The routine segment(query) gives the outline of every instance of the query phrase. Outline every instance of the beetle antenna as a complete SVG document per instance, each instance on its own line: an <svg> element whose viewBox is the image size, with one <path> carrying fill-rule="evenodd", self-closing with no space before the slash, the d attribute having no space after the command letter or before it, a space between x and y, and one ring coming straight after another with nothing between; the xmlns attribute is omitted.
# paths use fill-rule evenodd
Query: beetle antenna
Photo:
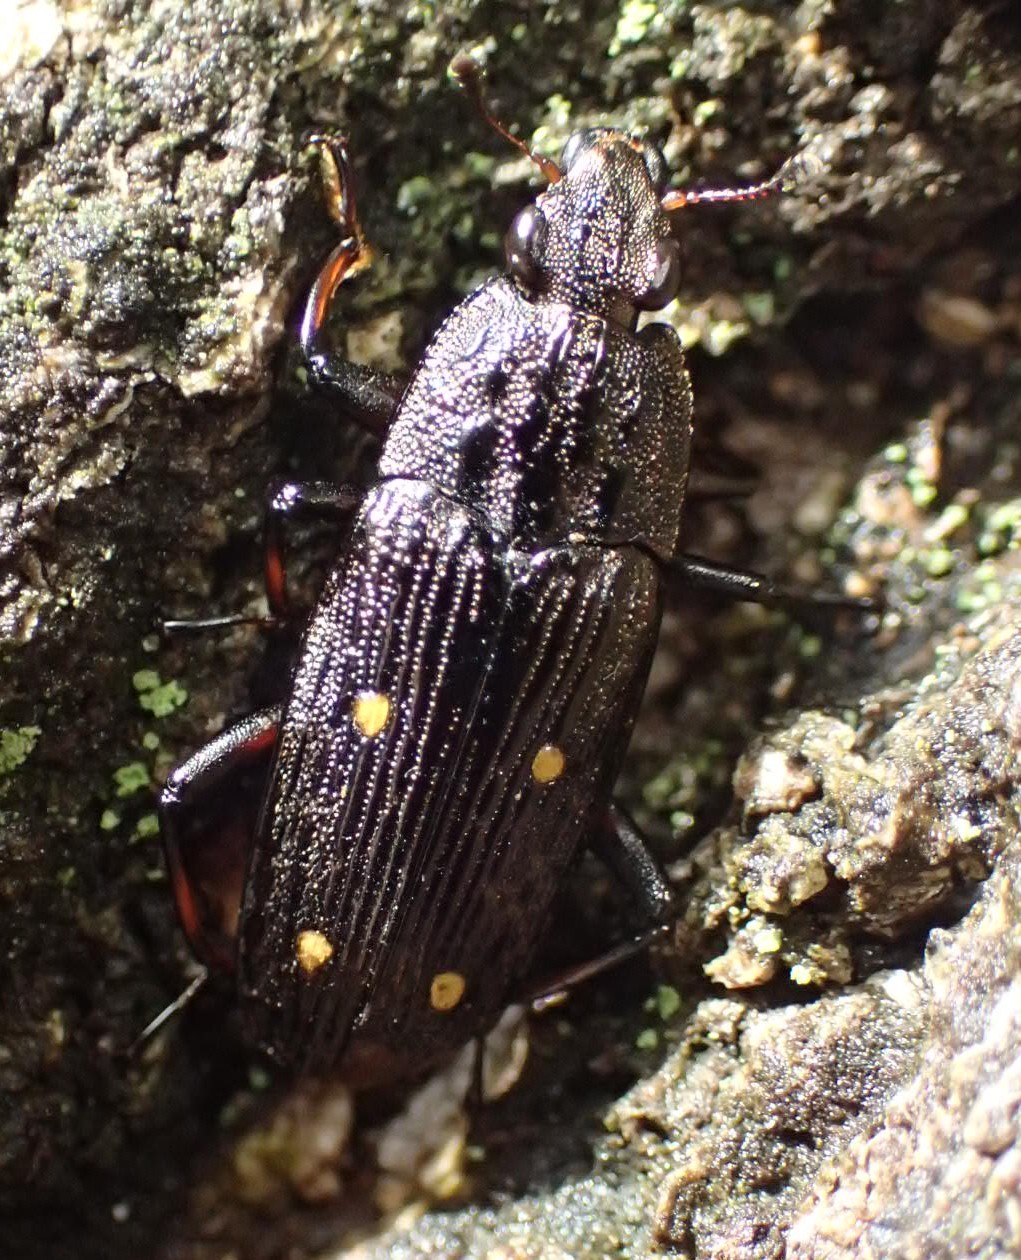
<svg viewBox="0 0 1021 1260"><path fill-rule="evenodd" d="M469 95L476 108L486 122L512 144L522 151L539 169L551 185L563 178L560 168L553 160L532 150L525 142L511 133L491 112L485 102L482 90L483 70L478 61L469 54L463 52L456 55L449 64L449 72Z"/></svg>
<svg viewBox="0 0 1021 1260"><path fill-rule="evenodd" d="M665 195L662 201L662 208L668 212L698 203L735 202L753 200L791 191L797 185L819 174L824 166L816 155L805 152L790 157L771 178L763 182L745 187L700 189L696 190L672 190Z"/></svg>
<svg viewBox="0 0 1021 1260"><path fill-rule="evenodd" d="M177 998L169 1004L143 1029L129 1049L129 1056L134 1057L145 1043L167 1022L188 1005L198 992L202 989L209 979L209 971L204 966Z"/></svg>

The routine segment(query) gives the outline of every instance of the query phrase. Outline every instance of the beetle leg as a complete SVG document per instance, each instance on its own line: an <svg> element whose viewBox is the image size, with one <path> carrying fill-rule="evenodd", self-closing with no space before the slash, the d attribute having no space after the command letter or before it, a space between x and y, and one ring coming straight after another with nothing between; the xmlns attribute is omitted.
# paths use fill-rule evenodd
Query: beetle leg
<svg viewBox="0 0 1021 1260"><path fill-rule="evenodd" d="M170 1020L180 1013L185 1007L189 1005L197 993L207 984L210 974L208 968L202 966L198 973L180 994L152 1019L136 1038L127 1051L129 1057L134 1058L141 1048Z"/></svg>
<svg viewBox="0 0 1021 1260"><path fill-rule="evenodd" d="M264 527L264 568L267 597L274 621L284 620L295 615L288 596L284 556L285 522L298 518L315 518L346 523L361 504L365 492L358 487L326 482L275 482L270 488L267 500Z"/></svg>
<svg viewBox="0 0 1021 1260"><path fill-rule="evenodd" d="M524 1000L531 1003L534 1009L540 1010L561 1000L570 989L643 953L666 934L677 911L676 898L660 866L637 827L620 806L612 804L604 813L590 843L591 848L640 907L643 916L652 926L640 934L611 948L595 958L572 966L531 986Z"/></svg>
<svg viewBox="0 0 1021 1260"><path fill-rule="evenodd" d="M697 470L691 474L685 493L687 500L695 500L703 502L751 497L760 484L758 479L750 477L727 476L701 472Z"/></svg>
<svg viewBox="0 0 1021 1260"><path fill-rule="evenodd" d="M531 1005L533 1011L539 1012L562 1001L569 991L581 984L634 958L645 954L652 945L665 938L670 929L670 924L659 924L587 961L573 966L530 986L522 998L515 999Z"/></svg>
<svg viewBox="0 0 1021 1260"><path fill-rule="evenodd" d="M264 786L275 750L282 709L276 706L256 712L228 728L171 773L161 794L158 807L163 842L179 918L197 959L214 970L231 971L234 966L234 948L245 870L257 826Z"/></svg>
<svg viewBox="0 0 1021 1260"><path fill-rule="evenodd" d="M481 1112L485 1100L484 1077L484 1060L486 1045L486 1038L483 1033L474 1037L472 1041L472 1056L471 1073L465 1101L469 1114Z"/></svg>
<svg viewBox="0 0 1021 1260"><path fill-rule="evenodd" d="M299 336L299 343L310 383L329 392L349 417L379 438L383 435L403 390L403 383L396 377L348 362L324 342L324 327L334 295L343 282L364 270L372 263L373 251L365 238L357 214L353 177L346 146L342 140L316 136L313 142L319 145L327 204L332 217L341 229L342 237L320 268L306 301Z"/></svg>
<svg viewBox="0 0 1021 1260"><path fill-rule="evenodd" d="M251 625L266 629L274 629L279 627L282 622L274 615L265 616L256 614L226 614L207 618L165 619L159 623L162 631L167 634L174 634L212 630L227 629L241 625Z"/></svg>
<svg viewBox="0 0 1021 1260"><path fill-rule="evenodd" d="M663 871L634 822L618 804L612 804L604 815L590 843L591 848L640 908L648 922L658 924L668 922L676 913L676 899Z"/></svg>
<svg viewBox="0 0 1021 1260"><path fill-rule="evenodd" d="M666 569L692 587L734 599L793 609L847 609L861 613L877 612L877 603L873 599L853 597L838 592L818 591L806 587L776 583L769 578L751 571L729 567L695 556L681 555L662 562Z"/></svg>
<svg viewBox="0 0 1021 1260"><path fill-rule="evenodd" d="M270 615L246 614L229 614L206 618L162 621L162 628L167 634L228 628L239 625L256 625L265 629L279 628L297 615L288 597L284 553L285 523L296 518L316 518L345 523L357 509L365 494L359 487L325 482L276 482L271 485L267 497L264 520L264 576Z"/></svg>
<svg viewBox="0 0 1021 1260"><path fill-rule="evenodd" d="M303 346L309 379L317 388L327 391L342 408L345 415L378 439L384 436L404 388L404 382L397 376L383 373L342 358L337 352Z"/></svg>

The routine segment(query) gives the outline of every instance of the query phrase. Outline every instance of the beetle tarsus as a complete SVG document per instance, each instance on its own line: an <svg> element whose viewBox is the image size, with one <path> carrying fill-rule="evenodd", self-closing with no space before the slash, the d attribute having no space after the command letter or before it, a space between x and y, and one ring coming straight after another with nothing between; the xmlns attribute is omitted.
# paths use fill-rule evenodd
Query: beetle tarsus
<svg viewBox="0 0 1021 1260"><path fill-rule="evenodd" d="M327 482L296 482L276 481L268 489L264 514L264 578L270 615L239 613L192 619L167 619L160 623L161 631L167 635L229 629L239 626L254 626L268 631L288 626L301 611L293 609L288 595L284 551L285 526L290 520L310 518L345 523L363 501L364 491L359 487Z"/></svg>
<svg viewBox="0 0 1021 1260"><path fill-rule="evenodd" d="M644 919L651 925L638 935L618 944L594 958L571 966L530 986L522 1000L538 1012L560 1003L573 988L646 952L651 945L664 938L677 914L677 900L666 876L638 827L619 804L613 803L601 814L590 841L591 849L638 906Z"/></svg>
<svg viewBox="0 0 1021 1260"><path fill-rule="evenodd" d="M471 1071L466 1098L466 1106L469 1113L478 1113L483 1109L485 1098L485 1066L486 1036L483 1032L472 1039L472 1058Z"/></svg>
<svg viewBox="0 0 1021 1260"><path fill-rule="evenodd" d="M362 239L356 204L355 188L346 138L342 136L325 133L315 133L308 138L309 147L315 148L319 156L324 198L330 216L340 229L344 237Z"/></svg>

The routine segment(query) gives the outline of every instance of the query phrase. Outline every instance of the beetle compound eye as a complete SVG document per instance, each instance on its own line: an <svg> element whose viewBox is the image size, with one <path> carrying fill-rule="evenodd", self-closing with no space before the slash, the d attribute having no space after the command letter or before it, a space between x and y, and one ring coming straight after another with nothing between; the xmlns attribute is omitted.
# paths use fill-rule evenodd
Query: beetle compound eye
<svg viewBox="0 0 1021 1260"><path fill-rule="evenodd" d="M665 188L667 176L667 169L665 160L659 149L654 145L646 143L642 147L642 156L652 185L658 196L661 196Z"/></svg>
<svg viewBox="0 0 1021 1260"><path fill-rule="evenodd" d="M548 231L547 221L535 205L531 205L522 210L514 219L508 231L505 241L505 253L508 266L513 275L529 288L537 288L542 280L542 265Z"/></svg>
<svg viewBox="0 0 1021 1260"><path fill-rule="evenodd" d="M644 310L658 310L671 301L676 294L680 281L681 256L679 243L670 237L656 242L656 264L654 276L649 288L638 300L636 304Z"/></svg>
<svg viewBox="0 0 1021 1260"><path fill-rule="evenodd" d="M567 142L561 154L560 165L565 174L569 172L570 168L582 153L592 146L594 134L592 130L575 132Z"/></svg>

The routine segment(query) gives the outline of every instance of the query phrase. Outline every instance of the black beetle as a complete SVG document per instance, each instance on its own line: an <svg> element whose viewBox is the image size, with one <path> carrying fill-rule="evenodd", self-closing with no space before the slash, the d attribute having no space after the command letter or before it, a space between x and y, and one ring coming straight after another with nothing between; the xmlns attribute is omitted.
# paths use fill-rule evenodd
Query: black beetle
<svg viewBox="0 0 1021 1260"><path fill-rule="evenodd" d="M311 381L331 391L345 412L384 436L377 483L365 493L321 483L284 486L268 511L267 586L275 614L287 613L279 530L283 516L300 509L344 520L347 540L306 627L288 701L234 725L171 774L160 801L161 822L180 918L197 956L212 967L235 972L246 1035L273 1058L301 1070L345 1069L354 1079L414 1073L488 1027L506 1004L528 990L528 968L554 894L581 845L592 844L641 902L650 923L669 921L674 899L643 842L610 798L657 641L665 571L744 599L790 596L761 578L681 555L679 539L691 444L692 396L679 342L670 327L653 322L636 332L639 311L665 307L680 285L680 256L669 213L694 200L741 200L781 189L793 168L752 189L668 192L665 162L653 145L621 131L596 128L571 137L558 164L528 152L550 182L512 222L505 244L510 275L484 283L447 317L406 387L344 362L321 345L324 319L336 286L368 264L345 147L324 145L332 209L343 233L309 295L300 337ZM516 143L482 105L474 63L459 57L453 67L489 121Z"/></svg>

